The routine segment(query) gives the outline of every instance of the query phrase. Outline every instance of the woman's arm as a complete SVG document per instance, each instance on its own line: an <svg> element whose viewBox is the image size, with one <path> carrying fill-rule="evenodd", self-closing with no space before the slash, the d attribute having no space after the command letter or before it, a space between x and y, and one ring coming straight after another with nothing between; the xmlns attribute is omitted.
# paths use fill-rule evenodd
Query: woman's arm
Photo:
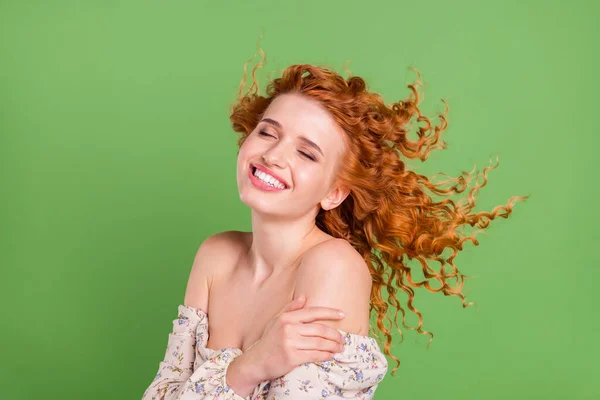
<svg viewBox="0 0 600 400"><path fill-rule="evenodd" d="M218 351L198 347L201 343L197 339L207 332L207 321L205 311L184 305L180 305L178 319L173 321L173 331L170 335L164 359L160 363L158 373L143 395L142 400L173 400L192 399L197 400L206 398L228 400L244 400L245 397L240 396L227 385L226 376L228 367L233 360L242 354L240 349L225 348ZM200 354L200 358L196 359L196 354ZM245 398L250 399L250 395Z"/></svg>
<svg viewBox="0 0 600 400"><path fill-rule="evenodd" d="M259 373L256 368L246 362L244 355L243 354L232 361L226 373L226 381L231 389L237 394L242 397L245 397L253 394L256 387L260 385L263 381Z"/></svg>
<svg viewBox="0 0 600 400"><path fill-rule="evenodd" d="M240 375L246 370L238 365L228 373L228 367L242 352L238 349L222 349L215 353L211 352L210 356L200 365L196 357L202 333L207 330L207 326L198 328L200 324L206 323L209 293L209 284L212 278L215 263L221 251L226 251L227 231L210 236L204 241L197 251L188 281L183 305L179 305L179 318L173 321L173 330L170 334L164 359L160 363L158 373L144 394L142 400L168 400L190 398L197 400L203 398L241 400L245 398L236 394L235 389L250 393L250 384L247 379L248 375ZM232 376L235 385L233 390L225 376Z"/></svg>

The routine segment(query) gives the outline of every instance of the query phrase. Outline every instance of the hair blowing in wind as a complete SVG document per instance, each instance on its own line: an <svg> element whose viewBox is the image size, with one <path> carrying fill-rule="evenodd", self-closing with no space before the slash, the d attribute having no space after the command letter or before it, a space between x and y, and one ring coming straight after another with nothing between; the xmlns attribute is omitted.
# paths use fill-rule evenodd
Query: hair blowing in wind
<svg viewBox="0 0 600 400"><path fill-rule="evenodd" d="M453 261L467 240L478 246L476 235L484 230L497 217L508 218L516 202L530 196L513 196L503 205L497 206L490 211L473 212L477 194L487 183L487 173L499 164L486 166L481 173L475 170L453 177L440 173L428 177L408 169L404 160L413 159L426 160L432 150L447 148L440 136L447 127L447 103L444 114L439 114L439 124L435 125L419 110L419 80L408 86L410 92L407 98L387 105L379 94L368 91L364 79L353 75L347 79L326 68L305 64L291 65L284 70L279 78L269 80L265 96L260 95L255 71L266 63L265 53L259 48L263 60L251 70L252 84L245 94L248 60L245 65L237 99L231 106L230 120L234 131L239 133L238 147L254 129L268 106L278 95L294 92L318 101L328 110L347 135L347 150L336 179L351 192L339 207L326 211L321 209L316 219L317 226L330 235L347 240L363 257L369 268L373 281L370 310L377 313L377 328L385 335L384 353L397 362L392 374L398 369L401 361L390 353L392 335L383 322L386 318L391 328L390 305L395 308L393 322L402 338L403 332L398 326L397 317L400 312L404 328L428 335L433 339L433 333L422 329L423 321L421 312L414 306L415 288L423 287L431 292L460 297L463 308L472 305L462 292L466 276L460 272ZM408 309L418 317L417 327L407 325L405 317ZM411 140L408 136L413 120L423 124L416 129L416 140ZM466 225L479 228L470 235L461 232ZM408 297L404 306L396 295L400 290ZM414 268L420 268L423 280L413 279ZM446 180L434 182L436 175L443 175ZM383 297L384 289L389 294L386 301ZM460 194L461 198L455 201L451 197ZM475 184L466 191L474 178Z"/></svg>

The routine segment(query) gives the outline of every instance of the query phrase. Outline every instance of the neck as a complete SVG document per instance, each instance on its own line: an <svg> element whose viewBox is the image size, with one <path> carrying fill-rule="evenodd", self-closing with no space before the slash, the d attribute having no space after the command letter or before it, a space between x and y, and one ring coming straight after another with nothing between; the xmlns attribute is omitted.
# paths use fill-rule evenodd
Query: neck
<svg viewBox="0 0 600 400"><path fill-rule="evenodd" d="M252 240L248 252L248 260L253 273L254 283L259 283L270 277L289 270L295 267L297 261L307 248L324 234L315 224L315 217L310 215L294 220L288 220L266 216L252 211Z"/></svg>

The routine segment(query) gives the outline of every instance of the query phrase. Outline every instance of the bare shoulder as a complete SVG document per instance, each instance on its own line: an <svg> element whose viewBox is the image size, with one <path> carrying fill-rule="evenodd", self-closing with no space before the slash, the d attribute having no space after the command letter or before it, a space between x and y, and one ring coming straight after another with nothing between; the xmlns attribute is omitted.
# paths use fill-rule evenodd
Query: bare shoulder
<svg viewBox="0 0 600 400"><path fill-rule="evenodd" d="M318 321L329 326L352 333L368 334L370 299L372 280L368 267L362 256L345 239L332 239L321 243L308 250L303 257L299 267L294 297L298 297L303 292L307 297L307 306L323 306L341 309L347 314L343 320L335 321Z"/></svg>
<svg viewBox="0 0 600 400"><path fill-rule="evenodd" d="M215 274L226 268L233 263L228 263L228 258L232 258L236 256L243 247L246 233L238 231L225 231L211 235L203 240L196 252L190 272L184 298L184 304L193 307L198 308L206 312L208 311L209 291Z"/></svg>

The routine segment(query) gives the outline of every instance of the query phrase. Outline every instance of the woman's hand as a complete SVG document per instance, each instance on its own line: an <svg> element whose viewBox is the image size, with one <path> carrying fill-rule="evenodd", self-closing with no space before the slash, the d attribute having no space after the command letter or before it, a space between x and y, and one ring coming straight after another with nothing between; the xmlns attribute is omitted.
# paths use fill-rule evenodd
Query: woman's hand
<svg viewBox="0 0 600 400"><path fill-rule="evenodd" d="M301 296L287 304L266 326L261 338L247 350L240 358L239 362L243 362L248 366L252 366L261 382L274 379L286 374L298 366L310 362L317 362L331 360L334 354L343 351L344 338L338 330L315 321L321 319L339 320L345 317L339 314L340 310L328 307L304 307L306 300L306 295Z"/></svg>

